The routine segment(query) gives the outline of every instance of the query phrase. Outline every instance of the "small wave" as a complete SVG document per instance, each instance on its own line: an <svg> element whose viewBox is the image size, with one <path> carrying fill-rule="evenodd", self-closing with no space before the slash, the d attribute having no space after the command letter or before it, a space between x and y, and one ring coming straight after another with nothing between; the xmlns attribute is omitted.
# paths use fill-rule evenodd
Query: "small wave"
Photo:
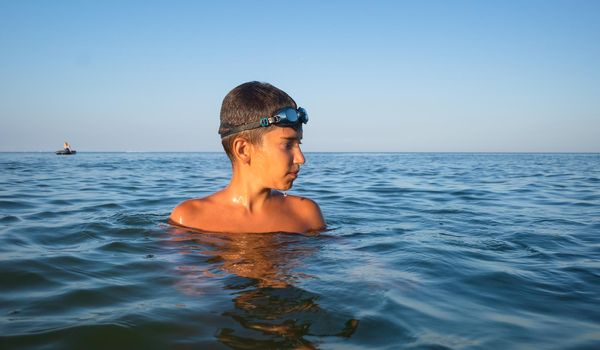
<svg viewBox="0 0 600 350"><path fill-rule="evenodd" d="M2 287L4 297L8 296L12 293L26 293L30 295L35 293L35 291L45 290L46 291L57 287L64 284L52 278L44 271L28 270L32 267L31 260L23 260L19 266L11 266L4 263L0 264L0 283Z"/></svg>
<svg viewBox="0 0 600 350"><path fill-rule="evenodd" d="M91 206L87 207L82 210L87 211L92 211L104 209L123 209L123 205L122 207L120 204L112 202L108 202L110 203L104 203Z"/></svg>
<svg viewBox="0 0 600 350"><path fill-rule="evenodd" d="M400 250L403 248L395 242L391 242L389 243L383 243L371 244L360 246L356 248L355 249L359 251L365 251L377 253L389 253Z"/></svg>
<svg viewBox="0 0 600 350"><path fill-rule="evenodd" d="M97 248L98 250L103 251L109 253L118 253L116 252L125 253L133 253L146 254L147 252L146 250L135 244L122 241L114 241L103 245Z"/></svg>
<svg viewBox="0 0 600 350"><path fill-rule="evenodd" d="M138 213L120 213L113 215L112 219L117 223L121 225L128 226L133 226L138 227L165 221L169 215L168 213L161 214L149 213Z"/></svg>
<svg viewBox="0 0 600 350"><path fill-rule="evenodd" d="M0 219L0 223L15 223L21 221L20 217L9 215L6 216L2 216Z"/></svg>
<svg viewBox="0 0 600 350"><path fill-rule="evenodd" d="M29 209L37 207L32 203L27 201L19 200L0 200L0 209Z"/></svg>

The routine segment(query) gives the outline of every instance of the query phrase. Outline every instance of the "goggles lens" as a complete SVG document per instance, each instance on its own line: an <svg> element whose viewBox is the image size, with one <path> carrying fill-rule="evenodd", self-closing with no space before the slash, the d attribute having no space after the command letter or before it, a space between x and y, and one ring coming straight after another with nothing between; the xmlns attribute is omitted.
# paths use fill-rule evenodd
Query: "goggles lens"
<svg viewBox="0 0 600 350"><path fill-rule="evenodd" d="M305 109L301 107L297 109L292 108L288 107L278 111L273 117L275 119L269 124L285 124L289 125L292 124L296 124L300 122L306 124L308 121L308 115Z"/></svg>

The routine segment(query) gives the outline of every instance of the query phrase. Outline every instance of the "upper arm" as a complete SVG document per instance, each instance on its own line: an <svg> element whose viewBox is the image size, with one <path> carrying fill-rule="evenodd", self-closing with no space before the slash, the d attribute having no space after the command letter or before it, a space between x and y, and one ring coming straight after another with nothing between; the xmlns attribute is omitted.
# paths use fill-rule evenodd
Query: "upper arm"
<svg viewBox="0 0 600 350"><path fill-rule="evenodd" d="M304 219L307 223L310 228L308 230L320 230L326 228L326 223L324 219L323 215L318 204L314 201L310 199L306 198L300 198L301 207L301 214Z"/></svg>

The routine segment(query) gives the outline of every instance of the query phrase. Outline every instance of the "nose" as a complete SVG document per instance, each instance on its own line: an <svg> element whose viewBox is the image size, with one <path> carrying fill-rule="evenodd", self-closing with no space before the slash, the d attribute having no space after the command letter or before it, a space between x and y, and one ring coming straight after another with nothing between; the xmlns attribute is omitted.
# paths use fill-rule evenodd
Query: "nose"
<svg viewBox="0 0 600 350"><path fill-rule="evenodd" d="M300 147L299 146L296 148L296 152L294 154L294 164L302 165L305 163L305 159L302 151Z"/></svg>

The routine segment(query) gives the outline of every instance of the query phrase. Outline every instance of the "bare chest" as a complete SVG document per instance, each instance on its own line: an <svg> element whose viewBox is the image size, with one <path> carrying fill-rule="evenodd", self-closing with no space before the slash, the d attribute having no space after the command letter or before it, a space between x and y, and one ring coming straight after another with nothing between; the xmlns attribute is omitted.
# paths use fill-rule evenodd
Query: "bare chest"
<svg viewBox="0 0 600 350"><path fill-rule="evenodd" d="M251 214L237 211L233 211L223 209L219 210L212 210L201 213L197 213L193 218L194 227L202 230L214 232L229 232L233 233L250 232L295 232L299 233L306 232L309 228L307 224L292 211L287 210L267 211L260 213L255 213Z"/></svg>

